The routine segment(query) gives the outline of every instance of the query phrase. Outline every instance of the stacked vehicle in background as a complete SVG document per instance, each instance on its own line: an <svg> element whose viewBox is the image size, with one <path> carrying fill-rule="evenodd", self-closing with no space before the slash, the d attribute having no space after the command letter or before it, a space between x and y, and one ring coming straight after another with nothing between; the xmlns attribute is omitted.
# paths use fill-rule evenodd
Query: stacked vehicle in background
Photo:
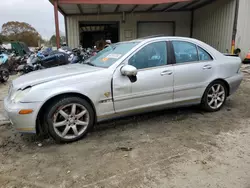
<svg viewBox="0 0 250 188"><path fill-rule="evenodd" d="M79 63L89 58L93 55L93 53L91 49L84 49L80 47L78 48L72 49L68 47L62 47L59 49L54 51L42 50L44 51L41 50L30 55L25 64L20 65L17 69L17 71L23 73L21 74L25 74L33 71L54 67L69 64Z"/></svg>
<svg viewBox="0 0 250 188"><path fill-rule="evenodd" d="M0 82L6 82L9 78L9 72L7 68L6 67L8 60L8 55L6 54L0 54Z"/></svg>
<svg viewBox="0 0 250 188"><path fill-rule="evenodd" d="M19 42L11 42L10 44L1 46L0 55L0 81L5 82L8 80L10 74L14 74L18 73L25 74L34 71L68 64L72 64L81 62L89 58L94 55L95 55L94 50L90 48L86 49L82 48L81 46L77 48L73 49L63 45L60 49L56 50L52 50L52 48L45 48L41 47L36 49L33 51L30 50L25 43Z"/></svg>

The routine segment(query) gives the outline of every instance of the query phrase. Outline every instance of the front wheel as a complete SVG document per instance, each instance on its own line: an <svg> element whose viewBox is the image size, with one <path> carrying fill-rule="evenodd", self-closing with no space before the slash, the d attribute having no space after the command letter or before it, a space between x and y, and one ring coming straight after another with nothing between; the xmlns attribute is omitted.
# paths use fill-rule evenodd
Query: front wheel
<svg viewBox="0 0 250 188"><path fill-rule="evenodd" d="M48 129L50 134L55 141L60 142L71 142L76 141L80 139L87 134L89 130L93 127L94 123L94 112L90 104L85 100L81 98L77 97L67 97L59 100L52 104L45 116L45 120L48 125Z"/></svg>
<svg viewBox="0 0 250 188"><path fill-rule="evenodd" d="M212 83L207 87L207 88L203 96L201 104L202 106L206 111L213 112L220 110L224 104L226 100L227 96L227 92L228 92L226 87L224 83L220 81L216 81Z"/></svg>

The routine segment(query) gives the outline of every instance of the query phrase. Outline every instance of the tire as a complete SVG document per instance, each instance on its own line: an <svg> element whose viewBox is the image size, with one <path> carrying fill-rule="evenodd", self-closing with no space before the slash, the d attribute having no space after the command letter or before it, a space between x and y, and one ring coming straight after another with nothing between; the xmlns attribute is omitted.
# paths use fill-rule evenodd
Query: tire
<svg viewBox="0 0 250 188"><path fill-rule="evenodd" d="M6 69L0 69L0 80L2 83L7 82L9 78L9 74L10 74L8 70Z"/></svg>
<svg viewBox="0 0 250 188"><path fill-rule="evenodd" d="M215 81L210 84L209 85L206 89L202 98L201 103L202 108L206 111L211 112L215 112L220 110L223 106L225 104L228 92L227 88L224 83L225 82L219 81ZM218 90L218 86L220 86L219 92ZM221 93L225 92L224 93L224 94ZM217 103L215 102L216 100L217 102ZM215 89L215 93L214 91ZM213 103L212 101L213 99ZM221 100L218 100L219 99Z"/></svg>
<svg viewBox="0 0 250 188"><path fill-rule="evenodd" d="M85 100L81 98L77 97L66 97L57 100L50 106L45 114L45 124L48 125L48 131L51 137L58 143L67 143L76 141L82 138L91 130L94 125L94 112L92 106ZM86 109L86 114L83 113ZM73 109L75 113L72 113ZM81 113L85 114L81 116ZM73 106L75 104L75 109ZM66 134L65 136L65 132L67 132ZM75 133L78 132L78 134Z"/></svg>

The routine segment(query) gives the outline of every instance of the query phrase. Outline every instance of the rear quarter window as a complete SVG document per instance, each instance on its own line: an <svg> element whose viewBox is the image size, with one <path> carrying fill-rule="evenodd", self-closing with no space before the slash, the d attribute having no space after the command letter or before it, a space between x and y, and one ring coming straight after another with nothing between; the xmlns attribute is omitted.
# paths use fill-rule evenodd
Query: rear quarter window
<svg viewBox="0 0 250 188"><path fill-rule="evenodd" d="M198 45L198 50L199 60L202 61L209 61L213 60L212 56L206 51L200 47Z"/></svg>

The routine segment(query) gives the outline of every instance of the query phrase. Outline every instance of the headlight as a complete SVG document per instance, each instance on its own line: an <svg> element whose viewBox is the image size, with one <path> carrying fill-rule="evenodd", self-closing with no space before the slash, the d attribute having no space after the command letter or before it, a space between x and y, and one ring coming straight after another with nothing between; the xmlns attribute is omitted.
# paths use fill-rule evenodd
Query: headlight
<svg viewBox="0 0 250 188"><path fill-rule="evenodd" d="M20 101L31 89L31 87L28 88L24 90L19 90L14 93L13 94L11 97L11 101L15 103L20 102Z"/></svg>

